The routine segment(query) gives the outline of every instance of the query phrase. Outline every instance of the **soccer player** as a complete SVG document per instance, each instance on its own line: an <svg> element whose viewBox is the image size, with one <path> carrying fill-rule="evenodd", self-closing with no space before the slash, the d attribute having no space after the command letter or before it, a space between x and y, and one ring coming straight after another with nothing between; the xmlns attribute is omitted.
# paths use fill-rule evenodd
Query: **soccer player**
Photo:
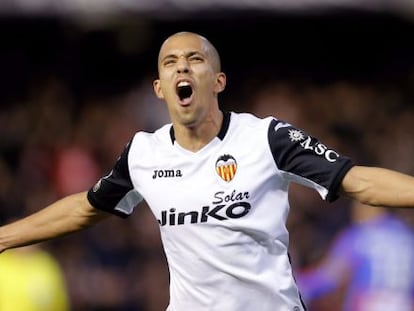
<svg viewBox="0 0 414 311"><path fill-rule="evenodd" d="M325 201L334 201L341 193L369 205L385 205L395 207L414 207L414 177L386 169L360 166L302 130L273 117L260 118L248 113L227 112L220 110L218 96L226 87L226 75L221 70L220 58L216 49L206 38L194 33L181 32L172 35L164 41L159 51L158 64L159 77L152 83L156 96L165 101L172 122L151 133L140 131L128 142L111 171L86 192L70 195L31 215L0 227L0 251L35 243L60 236L92 226L112 214L127 218L142 199L147 202L158 222L170 272L170 299L167 311L252 311L300 311L305 309L293 275L288 253L289 238L286 223L289 208L288 197L289 184L293 182L315 189Z"/></svg>
<svg viewBox="0 0 414 311"><path fill-rule="evenodd" d="M319 301L340 293L341 305L336 308L330 304L330 309L349 311L412 311L414 307L414 234L412 228L388 209L374 206L364 206L356 201L352 205L351 213L352 223L340 232L334 240L330 249L320 262L296 272L295 276L304 301L310 306Z"/></svg>

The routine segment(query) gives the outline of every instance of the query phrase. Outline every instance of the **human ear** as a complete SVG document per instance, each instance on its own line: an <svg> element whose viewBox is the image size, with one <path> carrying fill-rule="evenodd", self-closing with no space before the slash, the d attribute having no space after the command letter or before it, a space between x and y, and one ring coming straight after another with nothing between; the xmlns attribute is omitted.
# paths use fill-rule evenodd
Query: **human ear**
<svg viewBox="0 0 414 311"><path fill-rule="evenodd" d="M161 80L157 79L153 81L153 86L154 92L157 97L157 98L162 99L164 99L164 96L160 85L160 81Z"/></svg>
<svg viewBox="0 0 414 311"><path fill-rule="evenodd" d="M216 78L215 89L216 93L220 93L221 92L225 89L226 85L226 76L225 74L221 72L222 73L218 73Z"/></svg>

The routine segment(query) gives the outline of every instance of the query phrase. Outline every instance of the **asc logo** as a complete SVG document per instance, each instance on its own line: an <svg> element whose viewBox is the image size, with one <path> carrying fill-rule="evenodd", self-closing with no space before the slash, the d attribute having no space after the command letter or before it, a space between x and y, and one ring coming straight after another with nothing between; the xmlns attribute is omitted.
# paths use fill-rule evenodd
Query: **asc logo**
<svg viewBox="0 0 414 311"><path fill-rule="evenodd" d="M293 142L300 142L300 146L301 146L306 150L311 150L316 154L320 156L324 156L327 161L331 162L335 162L339 156L339 154L318 141L309 136L305 137L305 135L299 130L295 129L291 129L288 131L289 135L289 139Z"/></svg>

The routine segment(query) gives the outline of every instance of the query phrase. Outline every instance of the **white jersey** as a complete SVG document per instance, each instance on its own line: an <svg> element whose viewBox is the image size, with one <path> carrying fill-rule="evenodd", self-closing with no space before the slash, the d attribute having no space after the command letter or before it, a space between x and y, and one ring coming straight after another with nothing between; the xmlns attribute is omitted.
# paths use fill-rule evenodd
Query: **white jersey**
<svg viewBox="0 0 414 311"><path fill-rule="evenodd" d="M276 311L298 311L305 310L293 276L288 253L289 238L286 223L289 209L288 198L288 189L290 182L296 182L314 188L325 200L333 200L343 177L352 165L349 159L340 155L303 131L272 117L261 119L246 113L232 113L225 113L222 128L218 135L198 152L191 152L181 147L174 138L174 132L171 124L165 125L154 133L138 132L126 147L110 174L102 178L88 193L89 200L94 207L126 217L131 214L133 209L142 198L147 202L159 223L162 240L170 271L170 302L167 311Z"/></svg>

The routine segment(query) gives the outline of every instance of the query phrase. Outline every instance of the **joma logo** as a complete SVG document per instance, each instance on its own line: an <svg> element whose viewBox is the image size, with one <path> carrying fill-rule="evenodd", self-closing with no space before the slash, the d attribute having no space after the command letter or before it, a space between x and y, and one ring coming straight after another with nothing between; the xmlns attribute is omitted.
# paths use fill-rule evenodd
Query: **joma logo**
<svg viewBox="0 0 414 311"><path fill-rule="evenodd" d="M152 178L154 179L159 178L166 178L177 177L181 177L183 176L181 170L177 169L178 170L170 169L165 169L163 170L154 170Z"/></svg>

